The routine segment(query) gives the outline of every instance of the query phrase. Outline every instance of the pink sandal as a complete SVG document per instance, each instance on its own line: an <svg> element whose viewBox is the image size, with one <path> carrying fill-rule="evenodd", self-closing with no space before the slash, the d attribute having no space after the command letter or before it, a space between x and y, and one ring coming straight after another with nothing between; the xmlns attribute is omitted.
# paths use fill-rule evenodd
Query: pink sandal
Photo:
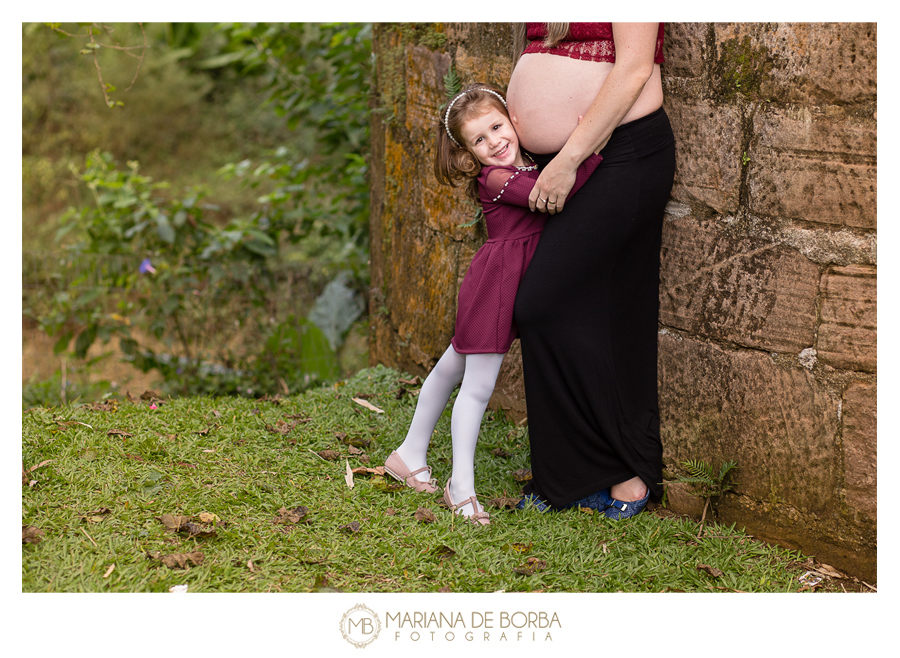
<svg viewBox="0 0 900 658"><path fill-rule="evenodd" d="M384 465L385 471L398 480L420 493L433 493L438 490L437 481L433 478L426 482L418 479L415 476L419 473L427 471L430 478L431 470L429 465L411 472L395 450L389 456Z"/></svg>
<svg viewBox="0 0 900 658"><path fill-rule="evenodd" d="M456 514L456 510L470 503L472 504L473 509L477 510L480 506L476 496L472 496L459 504L454 504L450 497L450 480L449 478L444 489L443 499L453 513ZM481 507L482 511L478 511L470 516L459 515L476 525L490 525L490 515Z"/></svg>

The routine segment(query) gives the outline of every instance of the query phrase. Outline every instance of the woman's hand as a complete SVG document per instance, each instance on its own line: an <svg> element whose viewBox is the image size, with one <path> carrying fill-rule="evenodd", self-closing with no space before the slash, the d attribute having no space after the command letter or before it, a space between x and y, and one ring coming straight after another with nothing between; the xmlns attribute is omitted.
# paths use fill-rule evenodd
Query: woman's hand
<svg viewBox="0 0 900 658"><path fill-rule="evenodd" d="M575 182L577 165L571 169L566 168L563 162L558 157L553 159L541 173L529 197L529 206L532 211L546 212L552 215L562 211L565 201ZM584 116L578 116L579 124Z"/></svg>
<svg viewBox="0 0 900 658"><path fill-rule="evenodd" d="M548 213L552 215L562 211L567 197L575 183L576 177L577 163L573 166L567 166L564 160L556 156L542 171L529 196L529 209Z"/></svg>

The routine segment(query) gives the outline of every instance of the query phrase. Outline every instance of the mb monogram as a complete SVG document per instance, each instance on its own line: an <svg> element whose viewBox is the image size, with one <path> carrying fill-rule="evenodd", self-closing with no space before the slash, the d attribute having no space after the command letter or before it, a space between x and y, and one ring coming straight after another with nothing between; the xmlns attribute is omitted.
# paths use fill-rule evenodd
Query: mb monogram
<svg viewBox="0 0 900 658"><path fill-rule="evenodd" d="M376 639L381 629L381 623L377 614L365 605L357 604L343 615L340 625L341 633L346 640L358 648L365 647Z"/></svg>

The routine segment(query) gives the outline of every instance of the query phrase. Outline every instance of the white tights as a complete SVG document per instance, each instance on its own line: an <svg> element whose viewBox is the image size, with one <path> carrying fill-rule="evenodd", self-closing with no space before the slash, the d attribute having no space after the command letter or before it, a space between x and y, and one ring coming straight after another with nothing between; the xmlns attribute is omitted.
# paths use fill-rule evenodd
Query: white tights
<svg viewBox="0 0 900 658"><path fill-rule="evenodd" d="M411 471L425 466L427 450L436 425L454 389L462 381L461 387L454 404L451 420L453 462L449 493L452 500L458 502L475 495L474 455L483 415L492 394L504 355L495 353L475 354L460 354L450 345L426 379L419 394L416 410L405 440L397 449L399 456ZM459 513L468 517L475 512L470 504L460 508ZM425 482L429 477L424 471L416 476Z"/></svg>

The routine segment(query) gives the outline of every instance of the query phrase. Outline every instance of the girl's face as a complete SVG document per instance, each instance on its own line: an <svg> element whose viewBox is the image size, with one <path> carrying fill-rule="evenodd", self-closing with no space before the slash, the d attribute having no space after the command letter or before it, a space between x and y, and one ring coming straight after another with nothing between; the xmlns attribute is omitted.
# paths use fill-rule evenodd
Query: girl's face
<svg viewBox="0 0 900 658"><path fill-rule="evenodd" d="M508 116L495 107L491 107L490 110L465 122L460 131L465 147L469 149L484 166L492 165L525 166L524 159L521 154L517 135Z"/></svg>

